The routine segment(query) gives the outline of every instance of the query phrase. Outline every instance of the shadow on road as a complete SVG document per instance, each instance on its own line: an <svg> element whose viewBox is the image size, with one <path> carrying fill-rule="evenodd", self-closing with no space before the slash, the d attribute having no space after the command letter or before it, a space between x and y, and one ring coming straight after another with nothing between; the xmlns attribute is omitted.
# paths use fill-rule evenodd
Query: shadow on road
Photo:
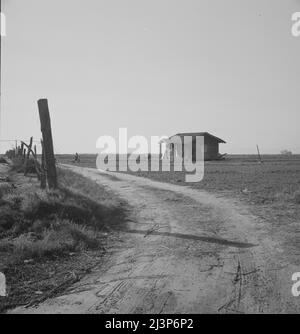
<svg viewBox="0 0 300 334"><path fill-rule="evenodd" d="M166 232L152 231L150 232L146 230L122 230L127 233L140 234L145 236L152 235L171 237L190 240L201 241L209 243L213 243L232 247L241 248L251 248L257 246L257 245L249 243L245 243L236 241L232 241L225 239L212 237L200 236L193 235L189 234L175 233Z"/></svg>

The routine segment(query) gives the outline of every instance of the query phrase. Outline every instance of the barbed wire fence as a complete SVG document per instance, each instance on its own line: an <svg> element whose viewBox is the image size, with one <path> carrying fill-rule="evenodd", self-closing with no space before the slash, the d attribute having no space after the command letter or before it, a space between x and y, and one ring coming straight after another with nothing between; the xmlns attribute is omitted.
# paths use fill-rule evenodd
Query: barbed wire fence
<svg viewBox="0 0 300 334"><path fill-rule="evenodd" d="M11 150L16 149L20 146L21 146L24 141L23 139L0 139L0 156L2 153L2 155L6 153L4 152ZM40 152L37 154L41 154L42 150L41 142L37 140L33 140L33 143L36 147L38 152ZM7 145L2 145L5 144Z"/></svg>
<svg viewBox="0 0 300 334"><path fill-rule="evenodd" d="M29 164L34 169L41 183L41 188L45 189L48 183L49 189L56 189L58 185L57 178L56 161L52 135L50 114L47 99L39 99L38 104L39 114L41 126L42 139L36 140L31 136L28 143L24 140L16 138L14 139L0 139L0 144L5 143L11 148L2 153L2 145L0 145L0 153L4 154L9 159L14 162L14 165L20 167L20 171L24 171L24 175L27 175L29 168Z"/></svg>

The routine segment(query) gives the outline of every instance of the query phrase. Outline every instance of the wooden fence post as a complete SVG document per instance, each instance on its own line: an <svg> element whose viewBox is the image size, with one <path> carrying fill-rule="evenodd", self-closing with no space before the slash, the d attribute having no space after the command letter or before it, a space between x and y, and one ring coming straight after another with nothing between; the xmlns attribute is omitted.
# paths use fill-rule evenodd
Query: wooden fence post
<svg viewBox="0 0 300 334"><path fill-rule="evenodd" d="M39 181L41 178L41 174L40 165L38 161L36 153L33 151L31 147L24 142L22 142L29 152L30 153L31 153L33 157L33 161L35 166L35 168L37 175ZM26 149L25 150L26 152Z"/></svg>
<svg viewBox="0 0 300 334"><path fill-rule="evenodd" d="M57 189L57 176L55 160L53 144L52 132L51 127L51 123L48 105L48 99L40 99L38 102L39 114L40 118L42 135L43 139L44 152L46 168L46 172L48 185L50 189Z"/></svg>
<svg viewBox="0 0 300 334"><path fill-rule="evenodd" d="M43 140L41 140L42 151L41 162L41 188L44 189L46 188L46 175L45 162L45 158L44 147Z"/></svg>
<svg viewBox="0 0 300 334"><path fill-rule="evenodd" d="M25 156L24 171L24 175L27 175L27 167L30 156L31 151L33 142L33 137L30 138L30 143L28 148L26 158ZM24 146L23 142L22 145Z"/></svg>
<svg viewBox="0 0 300 334"><path fill-rule="evenodd" d="M23 152L21 146L18 146L18 156L22 158L23 156Z"/></svg>
<svg viewBox="0 0 300 334"><path fill-rule="evenodd" d="M24 150L24 145L25 144L21 143L21 154L23 158Z"/></svg>

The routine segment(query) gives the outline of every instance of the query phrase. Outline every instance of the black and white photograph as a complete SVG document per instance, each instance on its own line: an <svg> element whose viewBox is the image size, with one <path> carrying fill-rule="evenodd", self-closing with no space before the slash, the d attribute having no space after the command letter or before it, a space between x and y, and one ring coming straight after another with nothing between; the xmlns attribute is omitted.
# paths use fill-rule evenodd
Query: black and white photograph
<svg viewBox="0 0 300 334"><path fill-rule="evenodd" d="M132 332L147 330L188 329L200 330L198 315L218 315L223 317L254 314L300 314L300 0L0 0L1 11L0 207L0 315L99 315L99 328L104 330L117 329Z"/></svg>

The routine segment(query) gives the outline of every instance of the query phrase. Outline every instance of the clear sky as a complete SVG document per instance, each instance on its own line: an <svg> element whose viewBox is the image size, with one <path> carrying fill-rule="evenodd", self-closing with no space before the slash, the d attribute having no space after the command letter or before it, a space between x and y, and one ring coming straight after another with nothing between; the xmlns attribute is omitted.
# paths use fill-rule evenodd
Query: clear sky
<svg viewBox="0 0 300 334"><path fill-rule="evenodd" d="M208 131L228 142L221 146L221 153L256 153L256 143L263 153L278 153L284 148L300 154L299 128L300 122L300 39L291 35L291 17L294 12L300 12L300 0L80 0L2 0L2 5L7 21L7 35L2 41L2 70L1 139L29 138L32 134L37 140L41 137L36 100L45 96L49 99L56 153L96 152L96 141L100 135L117 135L119 127L127 127L129 135L172 135L178 132Z"/></svg>

